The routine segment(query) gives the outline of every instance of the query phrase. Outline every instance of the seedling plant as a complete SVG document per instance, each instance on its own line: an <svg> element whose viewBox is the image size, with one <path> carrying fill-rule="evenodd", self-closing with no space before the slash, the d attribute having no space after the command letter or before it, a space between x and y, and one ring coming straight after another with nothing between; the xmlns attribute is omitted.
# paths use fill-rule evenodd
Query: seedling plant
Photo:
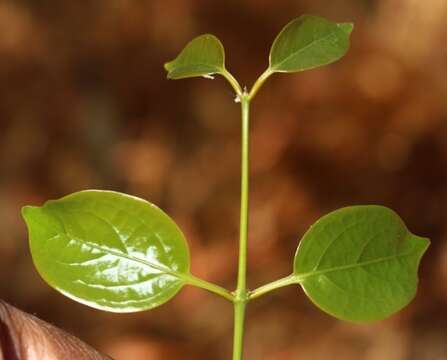
<svg viewBox="0 0 447 360"><path fill-rule="evenodd" d="M190 41L174 60L164 65L169 79L222 76L229 82L241 107L242 132L240 228L237 287L231 291L193 275L190 271L190 255L184 235L172 219L156 206L142 199L118 192L95 190L80 191L56 200L47 201L42 207L29 206L23 207L23 215L28 226L31 252L37 270L48 284L65 295L86 305L102 310L122 313L148 310L163 304L172 298L186 285L199 287L227 299L234 306L234 323L233 360L241 360L243 356L244 325L246 308L250 302L275 290L290 285L300 285L313 303L322 310L339 319L360 323L384 319L407 305L415 295L418 281L417 272L420 260L429 245L429 240L412 234L401 219L393 210L377 205L352 206L339 209L324 216L311 226L301 239L293 261L292 274L252 290L247 286L247 247L249 224L249 126L250 106L257 93L269 77L276 73L291 73L304 71L332 63L344 56L349 47L349 38L354 26L349 23L335 23L319 17L306 15L298 18L286 25L273 42L270 53L268 66L249 91L243 88L225 66L224 48L216 37L209 34L201 35Z"/></svg>

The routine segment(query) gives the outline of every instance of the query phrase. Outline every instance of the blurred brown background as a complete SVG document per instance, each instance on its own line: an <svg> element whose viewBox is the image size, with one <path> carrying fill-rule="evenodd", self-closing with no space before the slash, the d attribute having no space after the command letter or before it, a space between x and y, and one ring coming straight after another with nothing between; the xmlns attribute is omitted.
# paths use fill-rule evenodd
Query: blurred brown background
<svg viewBox="0 0 447 360"><path fill-rule="evenodd" d="M253 103L249 283L252 288L291 273L292 258L301 234L321 215L344 205L377 203L397 210L414 233L431 237L433 243L422 263L420 288L416 300L403 311L383 322L362 326L337 321L316 309L298 288L284 288L250 304L247 321L246 358L273 360L306 359L429 360L447 359L447 25L447 2L443 0L305 0L289 1L111 0L103 1L2 0L0 6L0 298L68 330L119 360L160 359L230 359L233 311L228 303L198 289L185 288L176 298L158 309L140 314L108 314L79 305L50 289L36 274L28 250L25 226L20 216L20 207L88 188L114 189L143 197L166 209L186 233L191 248L193 274L230 288L235 287L239 204L240 112L230 88L222 79L166 81L162 63L173 58L191 38L207 31L216 34L225 44L228 68L247 86L266 68L269 46L282 26L298 15L309 13L356 24L351 51L342 61L321 69L294 75L274 75Z"/></svg>

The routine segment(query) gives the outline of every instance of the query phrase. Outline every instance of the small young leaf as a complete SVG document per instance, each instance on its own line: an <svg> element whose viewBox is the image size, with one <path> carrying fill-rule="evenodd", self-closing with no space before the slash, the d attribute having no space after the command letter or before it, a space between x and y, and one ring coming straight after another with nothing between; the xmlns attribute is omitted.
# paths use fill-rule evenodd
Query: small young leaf
<svg viewBox="0 0 447 360"><path fill-rule="evenodd" d="M321 218L305 234L298 248L294 262L294 274L312 301L323 310L338 318L358 322L362 322L382 319L401 309L410 302L415 295L418 281L417 272L420 260L429 245L429 240L410 233L399 216L390 209L380 206L354 206L337 210Z"/></svg>
<svg viewBox="0 0 447 360"><path fill-rule="evenodd" d="M288 23L275 39L270 52L270 64L269 68L270 72L298 72L329 64L336 61L345 55L349 47L349 37L354 25L350 23L334 23L320 17L304 15Z"/></svg>
<svg viewBox="0 0 447 360"><path fill-rule="evenodd" d="M178 56L172 61L165 64L165 68L168 73L167 77L170 79L177 79L200 76L209 77L215 74L223 74L225 70L225 55L223 46L219 39L213 35L209 34L205 34L197 37L188 43Z"/></svg>
<svg viewBox="0 0 447 360"><path fill-rule="evenodd" d="M41 276L53 287L67 296L92 307L115 312L134 312L152 308L164 303L173 297L185 283L184 276L189 274L189 251L182 233L171 219L157 207L141 199L116 192L88 190L75 193L58 200L46 202L42 207L23 207L23 214L29 230L31 252L36 267Z"/></svg>

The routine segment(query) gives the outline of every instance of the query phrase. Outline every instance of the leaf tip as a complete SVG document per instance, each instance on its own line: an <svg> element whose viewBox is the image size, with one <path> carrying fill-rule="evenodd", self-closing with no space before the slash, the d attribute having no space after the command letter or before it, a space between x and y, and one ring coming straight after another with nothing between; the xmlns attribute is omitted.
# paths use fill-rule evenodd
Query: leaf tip
<svg viewBox="0 0 447 360"><path fill-rule="evenodd" d="M344 31L347 35L350 35L352 32L354 28L354 24L352 23L339 23L341 24L337 24L340 29Z"/></svg>
<svg viewBox="0 0 447 360"><path fill-rule="evenodd" d="M33 206L26 205L28 206L23 206L21 210L22 215L25 220L26 220L33 216L39 209L39 207Z"/></svg>
<svg viewBox="0 0 447 360"><path fill-rule="evenodd" d="M420 241L422 245L422 254L420 255L424 255L426 251L427 251L431 244L431 240L429 238L425 237L419 237L418 235L418 238Z"/></svg>
<svg viewBox="0 0 447 360"><path fill-rule="evenodd" d="M164 63L163 67L167 73L166 77L169 79L171 79L171 69L172 61Z"/></svg>

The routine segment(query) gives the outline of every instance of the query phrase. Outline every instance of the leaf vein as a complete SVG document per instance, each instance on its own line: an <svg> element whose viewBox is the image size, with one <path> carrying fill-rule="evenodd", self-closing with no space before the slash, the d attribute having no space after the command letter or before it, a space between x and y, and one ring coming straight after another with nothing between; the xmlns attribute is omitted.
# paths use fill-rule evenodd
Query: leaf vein
<svg viewBox="0 0 447 360"><path fill-rule="evenodd" d="M301 53L310 47L328 39L336 34L337 30L334 30L334 31L327 35L319 39L315 40L314 40L305 46L300 49L297 50L291 54L272 67L273 71L277 69L292 58L292 57L296 57Z"/></svg>
<svg viewBox="0 0 447 360"><path fill-rule="evenodd" d="M383 262L391 261L400 258L412 256L415 254L413 253L407 253L405 254L397 254L385 257L372 260L366 261L359 263L355 263L344 265L338 266L331 268L314 271L309 272L300 274L296 274L297 281L301 282L306 279L310 277L329 273L337 271L342 271L364 266L367 266Z"/></svg>

